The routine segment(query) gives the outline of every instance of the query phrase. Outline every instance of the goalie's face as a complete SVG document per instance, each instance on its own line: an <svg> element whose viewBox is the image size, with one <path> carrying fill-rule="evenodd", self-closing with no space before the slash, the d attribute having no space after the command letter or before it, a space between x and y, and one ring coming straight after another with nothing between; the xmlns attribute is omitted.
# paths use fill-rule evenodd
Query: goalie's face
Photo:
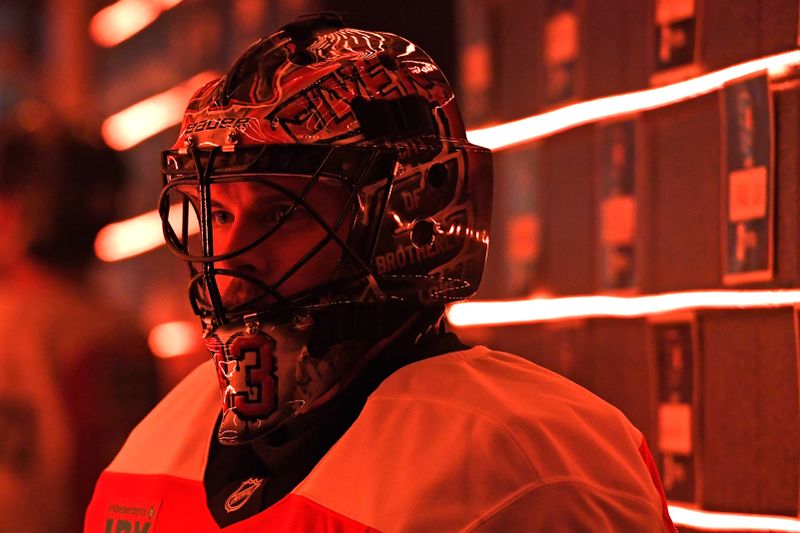
<svg viewBox="0 0 800 533"><path fill-rule="evenodd" d="M288 298L323 284L335 274L342 257L342 249L333 235L344 241L352 223L351 210L346 207L351 195L339 181L323 178L313 182L306 176L262 176L257 179L216 183L210 186L210 218L200 238L211 239L213 255L228 257L215 263L215 283L222 302L227 309L255 312L284 298ZM199 212L200 199L196 191L183 189L184 193ZM209 288L202 285L201 290L207 293Z"/></svg>
<svg viewBox="0 0 800 533"><path fill-rule="evenodd" d="M271 286L282 295L290 296L320 284L333 275L341 257L341 248L329 238L328 230L319 222L319 217L329 226L334 227L347 197L346 191L337 183L320 181L308 194L306 200L308 207L298 204L281 192L255 183L234 183L219 186L212 208L215 254L226 254L254 242L267 229L282 223L274 235L242 254L220 263L220 268L248 274ZM221 276L218 280L220 293L225 306L234 307L259 297L258 287L240 278ZM299 197L308 180L297 177L272 179ZM341 223L339 230L340 238L347 226ZM269 295L267 300L274 300L274 295ZM311 209L317 210L312 216Z"/></svg>

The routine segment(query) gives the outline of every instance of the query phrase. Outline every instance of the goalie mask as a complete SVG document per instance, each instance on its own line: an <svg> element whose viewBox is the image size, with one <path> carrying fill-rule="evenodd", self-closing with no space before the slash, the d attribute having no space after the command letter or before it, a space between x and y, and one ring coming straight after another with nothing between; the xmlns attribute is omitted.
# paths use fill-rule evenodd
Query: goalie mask
<svg viewBox="0 0 800 533"><path fill-rule="evenodd" d="M161 156L164 181L159 207L169 248L189 265L190 301L202 324L217 365L225 403L221 432L230 430L228 442L240 442L275 427L275 422L306 409L340 382L352 362L329 359L348 342L372 343L395 324L378 316L393 301L412 307L439 305L473 295L480 281L488 245L492 187L491 152L468 142L451 87L433 60L414 44L396 35L345 28L337 16L321 16L296 22L253 44L223 77L202 87L189 102L176 144ZM329 362L327 375L312 393L297 393L301 365L281 373L278 354L285 345L292 345L300 360Z"/></svg>

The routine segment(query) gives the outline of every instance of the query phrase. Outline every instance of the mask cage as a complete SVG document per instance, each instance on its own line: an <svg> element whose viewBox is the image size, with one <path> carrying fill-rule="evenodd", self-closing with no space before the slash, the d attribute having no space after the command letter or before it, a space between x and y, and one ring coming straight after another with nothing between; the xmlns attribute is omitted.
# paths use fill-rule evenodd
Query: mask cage
<svg viewBox="0 0 800 533"><path fill-rule="evenodd" d="M240 148L227 153L218 148L202 149L191 147L184 151L167 151L162 154L162 172L164 179L159 205L165 239L171 251L187 263L190 274L190 300L196 314L218 325L236 321L248 314L292 316L297 310L318 304L321 296L338 287L358 283L375 285L369 264L380 232L380 223L372 225L370 231L353 239L339 237L338 231L350 212L356 221L366 207L360 204L359 193L364 187L385 180L383 195L368 215L382 221L393 180L396 153L392 149L320 145L266 145ZM287 214L248 244L220 254L214 254L214 232L212 222L212 187L236 182L253 183L275 190L292 202ZM283 226L291 212L301 208L306 211L326 233L324 237L271 284L245 272L217 267L217 263L242 255L267 240ZM349 265L333 279L292 294L283 294L279 288L330 242L335 242L341 252L341 262ZM322 178L341 183L349 195L333 223L329 224L307 200L307 196ZM217 276L226 276L259 288L262 293L233 306L225 306L219 290ZM298 194L275 182L274 176L302 175L309 181ZM199 236L193 237L189 223L192 213L197 217ZM187 189L197 191L193 199L180 192ZM196 250L190 248L190 239L199 239ZM176 194L182 198L177 207L172 200ZM180 229L175 229L176 218Z"/></svg>

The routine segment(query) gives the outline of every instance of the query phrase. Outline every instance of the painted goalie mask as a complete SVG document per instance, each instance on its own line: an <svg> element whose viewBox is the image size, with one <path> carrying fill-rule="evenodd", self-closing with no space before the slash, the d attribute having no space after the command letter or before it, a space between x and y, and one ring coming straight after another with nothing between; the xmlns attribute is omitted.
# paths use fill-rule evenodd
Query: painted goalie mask
<svg viewBox="0 0 800 533"><path fill-rule="evenodd" d="M209 340L226 327L238 328L243 337L255 336L263 323L309 324L317 314L346 305L354 309L398 301L430 305L471 297L480 283L488 245L492 189L491 152L468 142L451 87L432 59L415 45L396 35L346 28L337 16L304 18L253 44L222 78L203 86L189 102L176 144L161 155L164 184L159 204L167 244L190 267L190 300ZM218 349L227 369L219 370L222 387L231 387L233 367L241 370L234 348ZM280 408L274 405L248 409L229 401L241 420L263 419ZM276 392L264 389L257 395L262 403Z"/></svg>

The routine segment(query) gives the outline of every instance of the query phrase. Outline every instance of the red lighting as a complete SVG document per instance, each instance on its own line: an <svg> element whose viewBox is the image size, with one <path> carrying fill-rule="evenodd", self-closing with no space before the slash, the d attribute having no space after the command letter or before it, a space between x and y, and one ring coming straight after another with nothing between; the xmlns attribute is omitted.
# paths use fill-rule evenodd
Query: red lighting
<svg viewBox="0 0 800 533"><path fill-rule="evenodd" d="M118 150L126 150L173 125L178 124L181 120L186 104L196 90L206 83L220 76L212 71L205 71L178 85L162 93L154 95L110 116L103 122L101 131L104 139L111 148Z"/></svg>
<svg viewBox="0 0 800 533"><path fill-rule="evenodd" d="M675 525L689 527L706 531L760 531L783 532L800 532L800 519L779 516L713 512L699 510L686 506L674 504L669 504L670 515Z"/></svg>
<svg viewBox="0 0 800 533"><path fill-rule="evenodd" d="M183 0L120 0L104 8L94 15L90 23L89 32L93 40L99 45L105 47L112 47L126 40L141 31L156 20L163 12L179 4Z"/></svg>
<svg viewBox="0 0 800 533"><path fill-rule="evenodd" d="M112 262L129 258L143 253L163 245L162 221L158 212L154 210L139 216L120 222L110 224L100 230L95 240L94 246L96 255L101 261ZM177 218L183 210L177 207L170 210L172 223L176 228L179 222ZM196 235L199 231L196 220L192 218L188 229L189 235Z"/></svg>
<svg viewBox="0 0 800 533"><path fill-rule="evenodd" d="M730 81L767 69L771 74L781 74L788 68L800 63L800 49L750 61L683 81L661 87L637 91L585 101L533 116L497 125L472 130L467 133L470 142L495 150L499 150L539 139L573 127L614 117L653 109L703 95L718 89Z"/></svg>
<svg viewBox="0 0 800 533"><path fill-rule="evenodd" d="M162 358L170 358L190 354L197 351L201 348L201 341L200 328L197 322L177 321L158 325L151 330L148 339L148 344L152 353L157 357Z"/></svg>
<svg viewBox="0 0 800 533"><path fill-rule="evenodd" d="M554 298L538 298L502 301L480 301L455 303L448 310L447 315L450 322L459 327L502 325L597 317L639 317L670 312L703 308L748 308L792 305L800 303L800 290L721 291L691 291L627 297L599 296L585 296Z"/></svg>

